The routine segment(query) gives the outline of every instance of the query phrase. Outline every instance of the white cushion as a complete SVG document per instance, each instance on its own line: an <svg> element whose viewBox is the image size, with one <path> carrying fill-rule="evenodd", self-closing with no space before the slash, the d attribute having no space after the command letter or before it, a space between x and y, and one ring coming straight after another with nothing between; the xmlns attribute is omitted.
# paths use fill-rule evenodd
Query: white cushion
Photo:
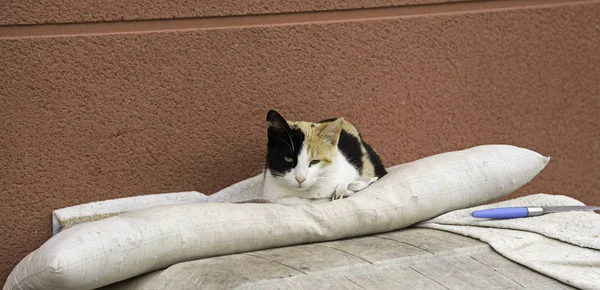
<svg viewBox="0 0 600 290"><path fill-rule="evenodd" d="M464 150L440 154L390 168L389 174L362 191L346 199L323 204L296 206L274 204L232 203L199 203L156 207L127 213L97 221L80 224L60 232L22 260L11 273L3 289L93 289L181 262L207 257L303 243L331 240L396 230L450 211L487 203L512 192L528 182L547 165L549 158L527 149L506 145L484 145Z"/></svg>

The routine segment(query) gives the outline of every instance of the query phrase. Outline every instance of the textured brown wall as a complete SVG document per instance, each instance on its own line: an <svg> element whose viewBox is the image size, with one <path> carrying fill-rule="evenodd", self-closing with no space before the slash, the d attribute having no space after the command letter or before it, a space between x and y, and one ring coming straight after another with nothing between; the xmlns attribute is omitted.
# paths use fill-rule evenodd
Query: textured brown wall
<svg viewBox="0 0 600 290"><path fill-rule="evenodd" d="M441 1L341 1L324 4L319 1L295 1L292 7L280 1L227 1L223 8L210 1L134 1L116 6L114 0L94 7L91 1L1 1L0 5L0 76L0 206L2 234L0 272L2 280L20 259L50 237L50 214L53 209L98 200L144 194L191 190L210 193L261 171L265 141L264 117L268 108L276 108L289 118L313 120L342 115L362 129L366 139L379 151L388 166L434 154L489 143L506 143L526 147L554 157L548 168L518 194L541 192L570 195L587 203L600 203L600 197L594 194L600 186L599 164L600 132L600 1L537 0L436 3ZM161 18L151 21L47 25L34 23L102 21ZM275 15L216 17L203 16L287 12ZM293 12L343 8L355 10L297 13ZM361 10L362 5L380 8ZM14 27L8 24L36 24Z"/></svg>
<svg viewBox="0 0 600 290"><path fill-rule="evenodd" d="M111 21L126 20L164 19L258 14L300 12L312 12L316 11L404 6L422 4L461 2L466 2L469 0L345 0L333 1L311 0L282 1L278 0L182 0L178 1L158 0L129 0L126 5L120 0L106 0L102 1L90 0L17 0L19 1L0 1L0 25L15 24L64 23Z"/></svg>

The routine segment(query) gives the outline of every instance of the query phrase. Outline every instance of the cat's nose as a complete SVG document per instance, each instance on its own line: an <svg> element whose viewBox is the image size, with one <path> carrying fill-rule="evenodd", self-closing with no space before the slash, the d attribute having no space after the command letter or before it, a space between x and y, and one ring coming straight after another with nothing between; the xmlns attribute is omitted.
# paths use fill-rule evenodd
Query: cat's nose
<svg viewBox="0 0 600 290"><path fill-rule="evenodd" d="M295 178L299 184L300 184L306 180L306 178L295 177Z"/></svg>

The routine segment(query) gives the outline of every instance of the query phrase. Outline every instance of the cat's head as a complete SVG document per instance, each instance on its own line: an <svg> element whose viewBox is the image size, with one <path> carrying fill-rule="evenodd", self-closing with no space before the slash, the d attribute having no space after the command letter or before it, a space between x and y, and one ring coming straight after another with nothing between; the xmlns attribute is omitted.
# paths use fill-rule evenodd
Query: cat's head
<svg viewBox="0 0 600 290"><path fill-rule="evenodd" d="M268 140L267 155L267 166L272 176L282 184L301 191L309 188L330 177L328 170L338 152L337 146L344 121L342 117L331 122L318 123L302 122L287 122L277 111L271 110L267 115Z"/></svg>

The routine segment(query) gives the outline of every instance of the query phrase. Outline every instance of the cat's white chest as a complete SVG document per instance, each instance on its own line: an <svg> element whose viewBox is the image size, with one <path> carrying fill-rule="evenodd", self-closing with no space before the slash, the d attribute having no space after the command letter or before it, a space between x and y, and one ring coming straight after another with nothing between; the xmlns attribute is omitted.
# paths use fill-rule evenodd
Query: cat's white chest
<svg viewBox="0 0 600 290"><path fill-rule="evenodd" d="M314 185L305 190L299 190L290 186L284 182L279 181L267 171L264 187L264 197L279 203L292 204L306 204L316 202L322 202L329 201L339 185L345 187L350 183L360 179L360 173L340 154L338 154L328 168Z"/></svg>

